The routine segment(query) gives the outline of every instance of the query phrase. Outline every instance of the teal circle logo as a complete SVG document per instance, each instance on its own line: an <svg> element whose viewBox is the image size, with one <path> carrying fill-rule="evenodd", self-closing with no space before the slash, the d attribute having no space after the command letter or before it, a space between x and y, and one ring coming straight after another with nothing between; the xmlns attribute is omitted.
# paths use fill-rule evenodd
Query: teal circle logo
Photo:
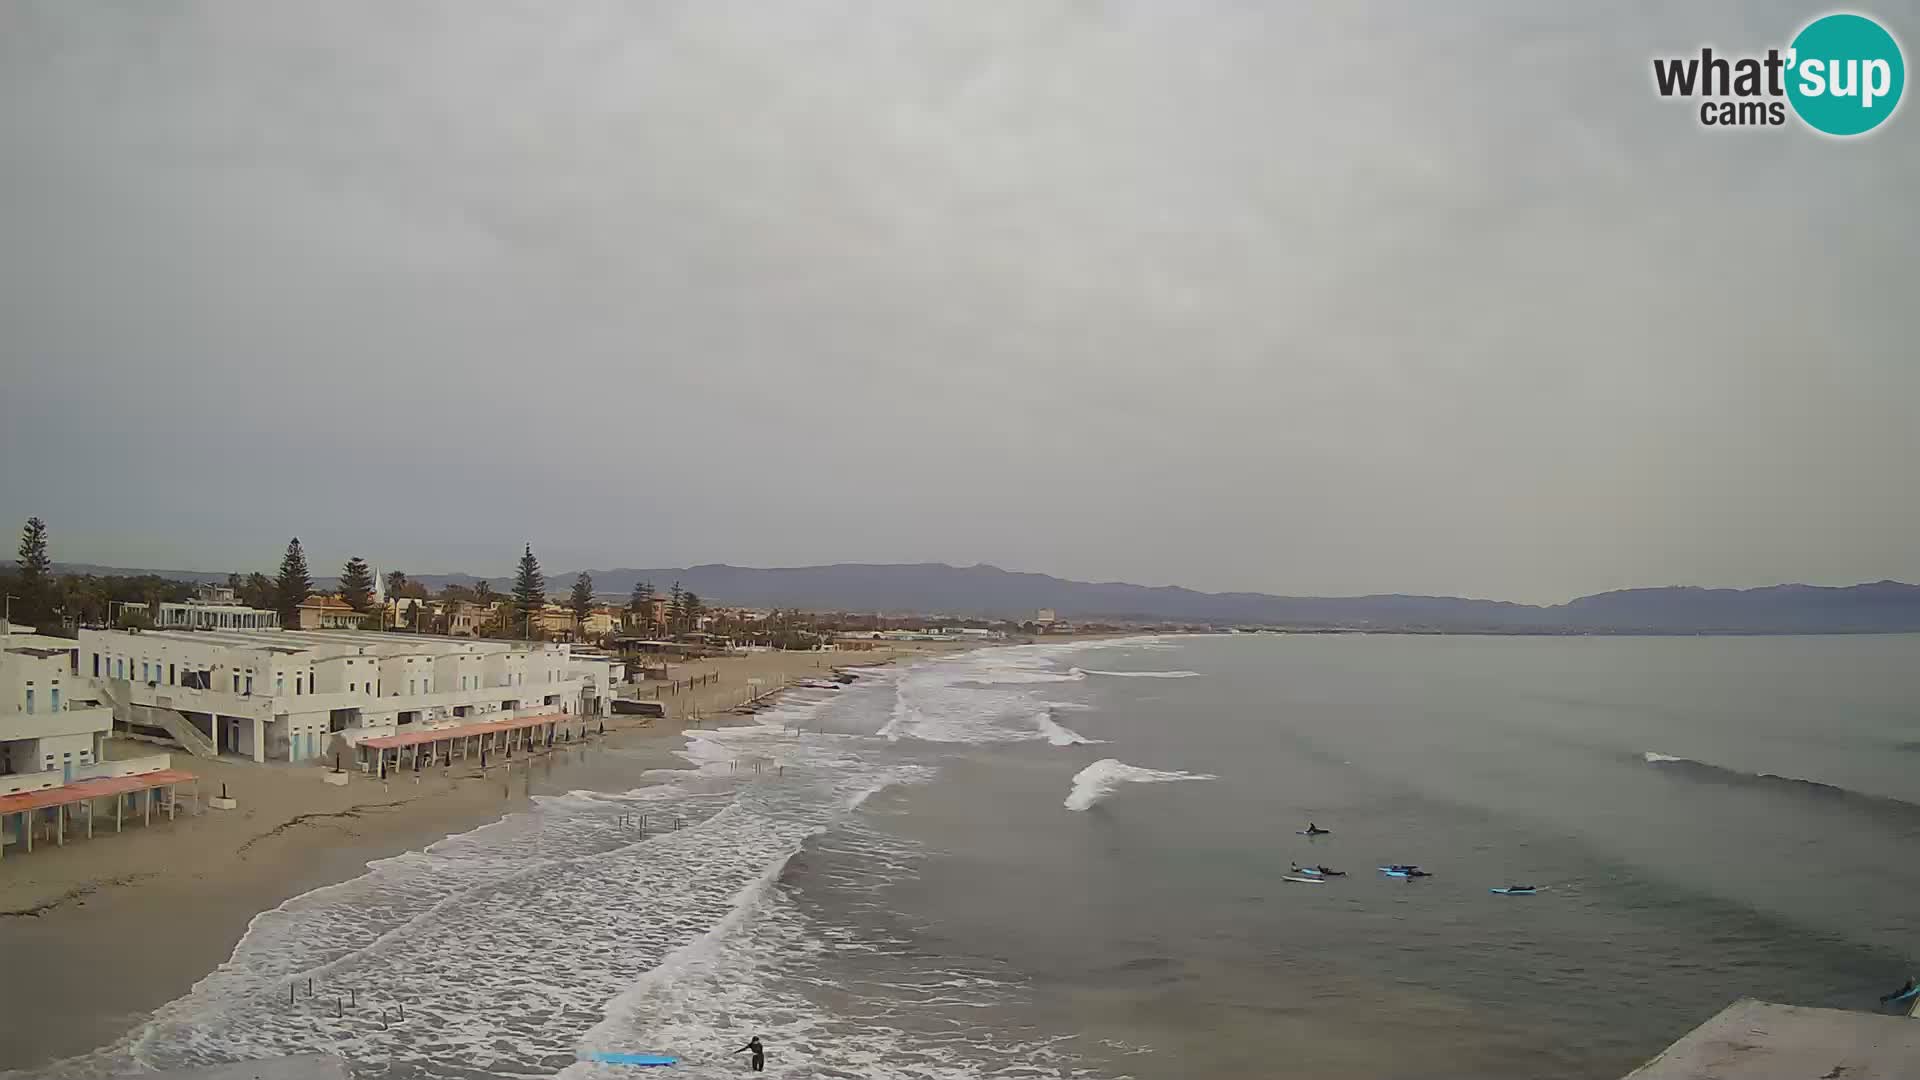
<svg viewBox="0 0 1920 1080"><path fill-rule="evenodd" d="M1904 86L1904 59L1898 43L1889 32L1871 18L1849 13L1829 14L1806 25L1792 41L1787 95L1796 113L1808 125L1825 134L1844 137L1867 133L1884 122L1897 108Z"/></svg>

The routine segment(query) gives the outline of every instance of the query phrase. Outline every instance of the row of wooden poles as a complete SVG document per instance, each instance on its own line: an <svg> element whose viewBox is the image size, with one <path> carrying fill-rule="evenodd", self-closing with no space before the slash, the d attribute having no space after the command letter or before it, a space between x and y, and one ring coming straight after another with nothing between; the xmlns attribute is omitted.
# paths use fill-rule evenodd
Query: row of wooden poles
<svg viewBox="0 0 1920 1080"><path fill-rule="evenodd" d="M646 836L652 823L651 831L657 834L669 831L678 831L684 826L684 819L678 815L657 815L650 819L645 813L623 813L619 819L620 825L624 828L637 828L642 837Z"/></svg>
<svg viewBox="0 0 1920 1080"><path fill-rule="evenodd" d="M405 1022L404 1001L396 999L394 1009L380 1008L380 1022L382 1030L388 1029L391 1023ZM345 999L338 994L334 994L335 1018L343 1018L346 1007L357 1007L357 989L349 987ZM289 985L289 1006L297 1005L299 984L295 983ZM315 998L315 989L314 980L310 977L305 981L306 996L310 999Z"/></svg>
<svg viewBox="0 0 1920 1080"><path fill-rule="evenodd" d="M660 700L663 691L672 696L717 683L720 675L717 671L687 678L686 679L669 681L664 686L656 685L653 689L653 700Z"/></svg>

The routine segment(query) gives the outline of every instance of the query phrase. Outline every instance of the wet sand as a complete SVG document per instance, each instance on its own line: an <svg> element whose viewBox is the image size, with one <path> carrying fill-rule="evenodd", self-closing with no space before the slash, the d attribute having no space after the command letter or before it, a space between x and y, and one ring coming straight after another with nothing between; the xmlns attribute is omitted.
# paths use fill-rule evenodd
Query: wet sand
<svg viewBox="0 0 1920 1080"><path fill-rule="evenodd" d="M29 1069L113 1043L228 958L253 916L312 889L359 875L368 862L417 849L527 807L529 795L561 792L606 778L603 750L620 749L621 781L636 787L647 769L683 767L680 732L691 722L718 723L753 689L770 690L786 680L825 674L830 667L880 663L953 648L918 644L854 653L763 653L672 665L675 681L713 674L715 681L691 691L661 693L669 719L609 718L606 736L482 771L465 764L395 777L384 783L355 773L347 786L327 785L318 766L199 759L175 752L173 764L202 777L202 797L227 789L240 806L111 833L25 854L16 846L0 864L0 947L9 977L0 981L0 1069ZM152 745L115 740L109 754L120 757L154 753ZM651 699L654 683L638 694Z"/></svg>

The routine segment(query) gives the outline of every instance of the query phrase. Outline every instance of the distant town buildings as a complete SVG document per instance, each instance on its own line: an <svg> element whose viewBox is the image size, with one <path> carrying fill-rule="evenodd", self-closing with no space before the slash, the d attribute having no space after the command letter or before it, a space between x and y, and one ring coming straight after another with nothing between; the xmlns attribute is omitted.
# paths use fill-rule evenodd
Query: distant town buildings
<svg viewBox="0 0 1920 1080"><path fill-rule="evenodd" d="M195 598L182 602L161 602L154 611L147 603L128 603L116 605L118 611L144 615L155 628L174 629L272 629L281 625L278 611L249 607L237 601L234 590L223 586L201 585L196 587Z"/></svg>
<svg viewBox="0 0 1920 1080"><path fill-rule="evenodd" d="M297 607L297 629L304 630L355 629L362 625L366 616L356 611L344 601L332 596L314 595L303 601Z"/></svg>

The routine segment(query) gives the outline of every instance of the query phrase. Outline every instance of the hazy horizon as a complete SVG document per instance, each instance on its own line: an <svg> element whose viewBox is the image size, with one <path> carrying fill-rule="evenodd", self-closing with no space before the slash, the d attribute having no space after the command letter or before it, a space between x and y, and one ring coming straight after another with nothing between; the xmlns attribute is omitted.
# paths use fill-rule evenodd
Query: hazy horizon
<svg viewBox="0 0 1920 1080"><path fill-rule="evenodd" d="M1372 592L1340 594L1278 594L1256 589L1201 589L1176 581L1123 581L1116 579L1084 579L1042 570L977 563L960 564L929 562L875 564L850 562L780 565L753 565L704 562L688 563L678 567L623 565L557 567L542 561L549 597L560 595L571 584L572 576L583 570L593 574L687 570L704 566L722 566L750 570L800 570L852 565L879 566L923 565L967 569L983 566L1014 574L1039 574L1087 584L1123 584L1150 587L1181 587L1207 593L1264 593L1277 596L1326 597L1381 595L1427 595L1473 600L1507 601L1538 606L1556 606L1591 594L1575 594L1553 600L1517 600L1511 597L1436 593L1419 594ZM257 572L273 577L277 570L278 556L273 564L237 570L226 568L135 566L55 559L57 565L99 567L118 570L206 575ZM1885 578L1844 582L1783 581L1749 585L1718 586L1684 582L1649 582L1621 589L1687 588L1727 588L1740 590L1792 585L1838 588L1885 583L1917 584ZM396 569L414 578L467 577L510 585L517 570L513 567L491 573L459 569L410 569L371 561L371 568L382 575ZM315 561L309 552L309 570L316 579L338 578L341 567ZM656 585L663 590L669 582L661 579ZM595 592L610 596L609 590L597 588Z"/></svg>
<svg viewBox="0 0 1920 1080"><path fill-rule="evenodd" d="M0 455L0 527L46 518L56 561L167 569L273 569L290 534L324 575L355 553L390 569L506 576L525 541L550 568L976 562L1075 579L1308 596L1413 593L1552 603L1616 588L1920 581L1920 500L1913 500L1920 309L1906 300L1920 239L1920 146L1911 103L1874 136L1843 142L1788 128L1712 132L1651 89L1650 57L1781 45L1820 8L1774 3L1638 11L1519 5L1460 12L1388 3L1287 10L1205 3L1156 6L657 3L96 5L23 0L0 7ZM1896 11L1890 29L1920 42L1920 24Z"/></svg>

